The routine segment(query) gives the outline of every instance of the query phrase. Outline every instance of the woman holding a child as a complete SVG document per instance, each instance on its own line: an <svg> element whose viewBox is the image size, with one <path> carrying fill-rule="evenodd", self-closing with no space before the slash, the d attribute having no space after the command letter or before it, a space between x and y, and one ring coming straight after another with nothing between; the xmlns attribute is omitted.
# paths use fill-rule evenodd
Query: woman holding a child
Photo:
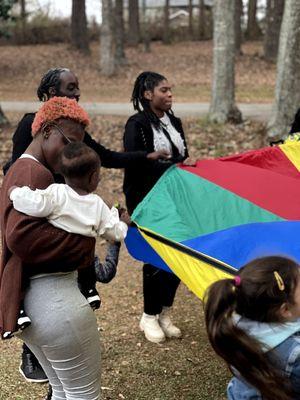
<svg viewBox="0 0 300 400"><path fill-rule="evenodd" d="M34 122L33 139L26 151L11 167L4 179L0 198L1 206L2 260L0 270L0 332L15 330L22 285L21 278L24 274L31 280L25 295L25 308L33 323L23 331L20 336L37 357L48 377L53 390L52 400L65 399L97 400L100 396L100 348L96 319L91 308L83 295L78 290L76 268L84 268L92 264L94 255L95 239L66 232L51 225L46 219L30 217L15 210L8 196L10 188L14 186L28 186L32 189L44 189L54 182L53 175L59 171L59 155L66 144L70 141L82 141L89 121L87 114L78 104L76 100L63 97L54 97L43 105L36 115Z"/></svg>

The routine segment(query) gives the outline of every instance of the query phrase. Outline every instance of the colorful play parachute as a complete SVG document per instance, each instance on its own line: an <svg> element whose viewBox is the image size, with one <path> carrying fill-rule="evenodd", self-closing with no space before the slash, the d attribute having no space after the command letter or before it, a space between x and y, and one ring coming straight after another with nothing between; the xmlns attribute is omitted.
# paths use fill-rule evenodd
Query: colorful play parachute
<svg viewBox="0 0 300 400"><path fill-rule="evenodd" d="M139 260L173 272L201 299L209 284L216 280L237 274L240 267L253 258L271 255L283 255L300 261L300 142L290 141L283 145L251 151L238 155L212 160L200 160L195 167L173 166L166 172L135 210L132 216L137 228L131 228L126 241L127 247L131 255Z"/></svg>

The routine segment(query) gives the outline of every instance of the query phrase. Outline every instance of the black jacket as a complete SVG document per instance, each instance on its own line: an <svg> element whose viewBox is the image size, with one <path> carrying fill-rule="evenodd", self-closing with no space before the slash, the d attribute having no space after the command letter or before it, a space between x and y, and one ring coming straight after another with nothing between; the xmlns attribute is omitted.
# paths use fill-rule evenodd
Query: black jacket
<svg viewBox="0 0 300 400"><path fill-rule="evenodd" d="M126 203L129 213L131 214L137 205L152 188L165 171L172 165L176 163L181 162L188 157L188 153L184 134L182 126L181 120L170 114L168 114L172 124L180 134L185 144L185 153L184 157L180 156L167 161L163 160L154 161L147 159L142 162L139 166L129 166L125 168L123 188L126 199ZM124 141L124 150L129 152L138 151L145 151L148 153L155 151L154 148L153 131L149 121L143 112L140 112L130 117L126 123L123 141Z"/></svg>
<svg viewBox="0 0 300 400"><path fill-rule="evenodd" d="M108 168L124 168L130 165L136 165L136 162L146 159L147 152L143 151L126 153L113 151L106 148L96 141L86 132L84 138L84 142L96 152L100 157L102 166ZM26 113L19 123L13 137L13 145L12 158L4 165L3 169L4 175L9 168L25 151L31 142L32 141L31 128L35 115L35 113Z"/></svg>
<svg viewBox="0 0 300 400"><path fill-rule="evenodd" d="M295 114L294 120L291 126L290 130L289 134L298 133L300 132L300 107Z"/></svg>

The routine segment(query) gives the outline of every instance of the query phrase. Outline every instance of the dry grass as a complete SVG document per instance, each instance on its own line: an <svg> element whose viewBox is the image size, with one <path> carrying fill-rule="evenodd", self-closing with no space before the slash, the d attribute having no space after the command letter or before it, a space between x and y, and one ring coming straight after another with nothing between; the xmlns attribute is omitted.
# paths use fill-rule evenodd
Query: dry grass
<svg viewBox="0 0 300 400"><path fill-rule="evenodd" d="M163 344L157 345L147 342L139 331L138 323L142 310L141 265L130 258L123 247L120 259L117 277L109 285L99 285L103 303L101 310L96 312L98 324L101 328L102 358L102 400L225 400L225 390L229 375L225 366L214 354L208 343L204 326L202 306L199 300L182 284L179 289L174 307L174 318L184 333L182 340L168 340ZM184 123L187 134L191 155L200 158L206 156L213 157L261 146L265 129L261 124L248 122L239 126L209 124L206 120L185 119ZM0 343L0 400L41 400L46 391L46 386L25 383L18 371L21 343L16 339ZM116 150L120 150L124 119L115 117L97 117L92 120L91 133L104 144ZM99 193L109 202L122 199L122 171L103 169ZM0 165L7 159L11 151L11 135L13 128L1 131ZM103 244L97 243L97 253L103 256L105 249ZM15 123L21 117L15 114L8 114L9 119Z"/></svg>
<svg viewBox="0 0 300 400"><path fill-rule="evenodd" d="M128 102L130 97L133 83L138 73L144 70L155 70L167 76L174 86L174 93L176 101L191 102L209 102L210 96L212 61L212 41L202 42L183 42L167 46L154 42L151 53L144 53L141 45L138 49L132 48L126 49L128 65L123 67L113 78L109 79L102 76L99 70L99 45L95 43L91 45L92 55L88 57L68 48L66 44L26 46L2 46L0 61L0 100L32 100L36 98L35 92L41 76L50 68L61 66L68 67L76 72L80 81L82 93L82 101ZM275 65L264 61L262 57L262 45L258 42L244 44L243 49L244 54L237 57L236 70L237 100L241 102L272 102L275 78Z"/></svg>

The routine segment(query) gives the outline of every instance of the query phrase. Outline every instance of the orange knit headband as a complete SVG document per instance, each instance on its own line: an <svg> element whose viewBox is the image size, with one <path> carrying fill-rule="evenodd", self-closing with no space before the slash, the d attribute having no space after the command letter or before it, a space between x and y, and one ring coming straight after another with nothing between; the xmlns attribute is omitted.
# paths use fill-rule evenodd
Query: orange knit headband
<svg viewBox="0 0 300 400"><path fill-rule="evenodd" d="M76 121L85 126L87 126L90 122L88 115L75 99L70 99L66 97L57 97L57 96L50 99L43 104L41 108L37 112L32 125L32 136L36 135L44 124L48 122L52 122L60 118L65 118L70 119Z"/></svg>

